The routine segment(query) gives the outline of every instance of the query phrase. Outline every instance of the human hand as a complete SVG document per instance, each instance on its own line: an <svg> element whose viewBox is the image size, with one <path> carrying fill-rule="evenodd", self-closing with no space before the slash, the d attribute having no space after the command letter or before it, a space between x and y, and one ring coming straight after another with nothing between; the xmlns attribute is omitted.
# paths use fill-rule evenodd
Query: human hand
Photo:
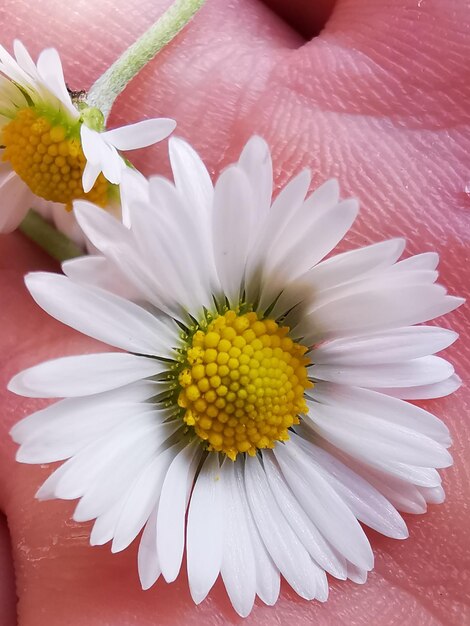
<svg viewBox="0 0 470 626"><path fill-rule="evenodd" d="M464 164L468 149L468 76L464 75L470 45L463 2L420 0L339 0L323 34L307 44L259 2L210 0L186 31L136 78L119 100L109 125L157 115L173 116L179 123L176 133L192 141L214 173L236 158L246 139L255 132L265 137L272 148L277 184L282 184L305 165L313 169L315 185L332 176L339 178L343 195L357 195L363 210L347 240L348 248L399 235L409 238L408 254L434 249L441 253L441 281L453 293L464 295L468 240L468 197L464 190L470 178ZM51 470L14 463L15 448L7 434L14 421L40 407L40 401L20 398L2 391L0 505L9 518L15 562L21 626L132 624L240 623L219 583L200 607L192 605L184 573L170 586L160 580L151 591L142 592L138 583L135 546L118 555L111 555L108 547L91 548L88 544L90 525L70 521L74 504L61 501L37 503L33 494ZM468 493L464 448L467 436L465 391L425 404L447 422L454 438L454 467L444 473L447 501L424 516L406 516L411 538L402 543L369 532L377 564L365 586L330 580L330 600L324 605L302 601L285 585L275 609L258 603L245 623L392 624L461 624L468 613L466 590L469 540L464 508ZM71 88L86 88L101 71L161 13L168 3L144 0L130 9L124 1L93 3L88 0L77 2L73 11L58 0L19 3L9 0L4 10L3 44L20 36L35 53L49 44L59 48ZM22 278L25 271L58 268L18 234L2 237L0 255L3 303L0 348L4 358L0 371L2 389L14 373L46 358L94 350L95 343L58 324L38 309L24 289ZM135 160L146 173L169 172L165 145L159 144ZM307 1L289 2L290 16L308 30L316 12ZM463 377L469 361L463 339L447 353ZM464 332L464 311L450 317L452 328Z"/></svg>

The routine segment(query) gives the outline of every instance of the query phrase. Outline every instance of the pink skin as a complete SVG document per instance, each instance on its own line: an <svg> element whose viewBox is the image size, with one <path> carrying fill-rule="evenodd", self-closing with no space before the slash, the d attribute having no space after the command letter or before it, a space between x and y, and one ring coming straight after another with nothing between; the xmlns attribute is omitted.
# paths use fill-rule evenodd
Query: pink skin
<svg viewBox="0 0 470 626"><path fill-rule="evenodd" d="M403 234L409 239L407 254L436 249L441 254L441 281L454 294L466 296L470 197L464 192L470 177L468 168L470 100L468 6L461 0L338 0L322 35L307 43L261 3L254 0L210 0L190 27L138 76L116 105L111 126L157 115L173 116L178 122L177 134L191 140L215 174L238 155L241 146L253 132L265 136L273 151L277 186L306 166L312 167L315 185L334 175L340 179L343 195L359 196L363 210L345 245L352 247ZM376 556L376 565L365 586L330 580L330 600L324 605L302 601L284 584L276 609L257 602L251 615L244 623L231 609L220 580L206 601L196 608L190 599L185 572L171 586L160 580L150 592L141 591L137 577L135 544L123 553L112 556L108 547L90 548L87 541L91 525L70 522L74 503L60 501L37 503L33 494L52 469L14 463L15 447L6 434L15 421L46 403L12 396L3 389L11 376L21 369L50 357L105 348L48 318L29 298L21 278L29 270L58 270L58 266L18 233L0 238L0 273L2 299L1 368L0 505L8 518L15 569L20 626L70 626L114 624L136 626L183 624L368 624L459 625L470 621L468 588L470 533L464 507L469 498L468 405L464 389L449 398L422 403L447 421L453 436L454 467L443 473L448 500L422 516L406 516L411 538L398 542L368 531ZM14 37L21 37L35 55L48 44L59 48L71 88L85 88L168 5L169 1L77 0L73 10L63 0L8 0L3 13L2 42L9 47ZM284 16L306 33L314 33L333 3L307 0L271 0L272 6L283 6ZM4 626L14 625L14 605L5 529L0 532L0 612ZM463 378L470 363L465 334L465 308L441 321L463 335L447 353ZM169 171L164 143L135 155L134 162L147 173Z"/></svg>

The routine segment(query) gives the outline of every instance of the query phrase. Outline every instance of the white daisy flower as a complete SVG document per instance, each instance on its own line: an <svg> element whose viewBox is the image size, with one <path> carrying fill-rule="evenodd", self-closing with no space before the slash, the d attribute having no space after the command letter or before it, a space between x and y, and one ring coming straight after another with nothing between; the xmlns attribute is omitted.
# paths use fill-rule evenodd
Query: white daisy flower
<svg viewBox="0 0 470 626"><path fill-rule="evenodd" d="M167 118L153 119L106 131L102 113L96 108L87 106L84 93L70 93L65 83L60 57L55 49L43 50L36 65L23 45L18 39L14 44L15 59L0 45L0 190L2 194L2 204L0 208L0 232L9 232L17 227L28 210L39 198L64 205L70 210L74 199L86 198L103 207L116 204L117 195L115 185L119 185L126 163L118 152L148 146L165 138L174 130L175 122Z"/></svg>
<svg viewBox="0 0 470 626"><path fill-rule="evenodd" d="M373 565L373 553L360 523L390 537L404 539L408 530L398 511L420 513L445 498L438 469L451 465L447 427L433 414L403 400L436 397L453 392L460 384L451 364L433 354L449 346L458 336L450 330L421 324L455 309L462 302L436 283L437 254L427 253L397 261L405 248L403 239L386 241L324 259L350 229L359 208L356 199L340 200L337 182L330 180L306 198L311 175L305 170L288 183L271 205L272 171L269 149L257 136L247 143L238 162L224 170L213 189L207 170L195 152L182 140L169 140L175 185L162 178L124 177L123 188L130 229L86 201L75 203L77 217L86 235L103 255L70 261L63 267L68 276L40 273L27 275L26 284L36 302L55 319L114 347L119 351L59 358L33 367L13 377L9 389L24 396L65 399L22 420L12 430L20 463L64 462L39 489L37 498L79 499L74 520L95 520L91 536L92 545L111 543L112 552L124 550L142 531L137 564L143 589L149 588L161 575L168 583L177 579L185 553L190 590L196 604L204 599L220 574L235 610L244 617L250 613L256 596L270 606L278 600L281 574L302 598L325 601L329 592L326 574L363 583Z"/></svg>

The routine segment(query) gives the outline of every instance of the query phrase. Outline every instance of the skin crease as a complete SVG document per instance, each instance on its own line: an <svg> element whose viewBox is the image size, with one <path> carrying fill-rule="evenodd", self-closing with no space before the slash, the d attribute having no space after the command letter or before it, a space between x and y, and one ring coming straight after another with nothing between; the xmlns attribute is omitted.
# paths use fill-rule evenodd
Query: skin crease
<svg viewBox="0 0 470 626"><path fill-rule="evenodd" d="M255 132L265 137L272 148L277 187L306 165L313 170L313 187L332 176L339 177L343 196L355 195L361 199L362 213L341 248L352 248L397 235L408 237L407 255L436 249L441 255L440 280L452 294L465 296L468 284L470 197L464 192L470 176L468 167L470 98L468 4L461 0L339 0L335 5L322 2L316 14L309 0L284 3L283 16L307 35L316 32L323 15L334 9L321 35L307 42L258 0L210 0L188 29L134 80L131 87L119 98L110 120L111 126L161 114L178 120L177 134L191 140L214 174L238 156L242 144ZM365 586L330 579L330 598L326 604L302 601L285 583L274 610L257 600L251 616L243 621L231 608L220 580L199 608L190 599L184 567L176 582L168 586L162 579L148 592L140 591L136 562L136 542L125 552L113 556L108 547L89 548L88 540L91 524L72 523L73 502L36 502L33 495L53 468L15 464L15 447L7 433L15 421L48 403L7 394L4 387L13 373L50 357L108 349L53 321L35 305L23 286L23 273L33 270L58 270L58 266L19 233L0 237L1 324L0 343L0 506L8 518L16 578L19 626L137 626L189 624L304 625L310 624L457 625L469 622L470 533L468 515L470 457L467 452L469 399L463 388L451 397L420 403L446 420L453 437L454 466L442 473L448 500L441 506L430 506L427 515L405 515L411 537L405 541L394 541L367 530L376 556L375 568ZM70 88L87 88L125 46L132 42L166 7L169 1L77 0L72 8L60 0L4 0L0 13L2 43L10 49L13 38L20 37L35 55L49 44L59 49ZM465 307L439 322L462 333L460 341L445 352L463 378L469 369L468 314ZM2 625L12 626L15 622L8 548L3 529L0 535L3 558L0 563ZM133 161L146 173L169 173L165 141L153 148L135 153Z"/></svg>

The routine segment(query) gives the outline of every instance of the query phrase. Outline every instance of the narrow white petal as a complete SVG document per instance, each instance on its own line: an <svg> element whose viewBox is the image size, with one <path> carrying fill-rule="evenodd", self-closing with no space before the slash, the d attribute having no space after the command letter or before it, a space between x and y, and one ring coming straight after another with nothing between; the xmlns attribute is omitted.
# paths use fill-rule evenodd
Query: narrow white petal
<svg viewBox="0 0 470 626"><path fill-rule="evenodd" d="M318 291L342 284L364 275L390 266L397 261L405 248L405 239L398 238L377 243L333 256L317 265L304 275L305 282Z"/></svg>
<svg viewBox="0 0 470 626"><path fill-rule="evenodd" d="M168 582L174 581L177 577L180 570L184 548L184 531L186 511L189 493L201 454L201 448L196 442L185 447L174 459L167 472L161 493L157 518L157 546L159 561L164 578Z"/></svg>
<svg viewBox="0 0 470 626"><path fill-rule="evenodd" d="M411 257L402 260L391 268L390 271L395 272L414 270L435 270L439 261L439 255L434 252L428 252L415 255Z"/></svg>
<svg viewBox="0 0 470 626"><path fill-rule="evenodd" d="M83 173L82 178L82 186L85 193L87 193L91 190L95 183L101 171L101 168L99 164L92 163L91 161L87 160Z"/></svg>
<svg viewBox="0 0 470 626"><path fill-rule="evenodd" d="M436 487L429 488L423 487L418 487L419 490L423 496L427 503L436 504L442 504L445 500L445 494L444 490L441 485Z"/></svg>
<svg viewBox="0 0 470 626"><path fill-rule="evenodd" d="M263 452L263 464L273 494L280 509L299 538L315 562L328 572L337 578L346 579L346 560L335 551L331 547L296 499L286 483L271 451Z"/></svg>
<svg viewBox="0 0 470 626"><path fill-rule="evenodd" d="M254 206L259 219L264 217L270 208L271 202L273 179L272 163L269 148L265 140L258 136L252 136L244 147L240 156L238 163L245 173L249 180L254 194Z"/></svg>
<svg viewBox="0 0 470 626"><path fill-rule="evenodd" d="M102 133L102 138L108 143L112 145L118 150L131 150L146 147L158 142L164 139L172 133L176 126L176 121L166 118L156 118L142 121L111 130Z"/></svg>
<svg viewBox="0 0 470 626"><path fill-rule="evenodd" d="M84 124L83 123L80 129L81 143L84 154L88 162L99 167L101 172L101 145L100 134L94 131Z"/></svg>
<svg viewBox="0 0 470 626"><path fill-rule="evenodd" d="M223 291L232 305L238 304L245 269L252 229L254 206L254 200L249 182L244 171L232 165L222 173L215 186L213 225L213 237L214 253L217 270Z"/></svg>
<svg viewBox="0 0 470 626"><path fill-rule="evenodd" d="M149 199L149 181L139 172L127 166L123 171L120 189L120 193L122 216L122 222L127 228L131 228L131 208L135 203L144 202Z"/></svg>
<svg viewBox="0 0 470 626"><path fill-rule="evenodd" d="M447 448L451 442L449 431L446 425L434 415L417 406L375 391L350 387L339 384L319 382L308 395L321 403L348 408L355 411L377 417L390 422L393 426L398 424L415 430L435 440Z"/></svg>
<svg viewBox="0 0 470 626"><path fill-rule="evenodd" d="M317 571L309 554L302 544L277 505L263 469L258 458L250 457L245 460L245 480L247 497L256 525L268 552L281 573L297 594L306 599L313 599L316 594L317 586L316 582Z"/></svg>
<svg viewBox="0 0 470 626"><path fill-rule="evenodd" d="M9 233L16 229L24 217L31 206L33 198L33 195L29 188L19 177L14 171L5 170L4 172L0 172L0 191L2 198L2 207L0 211L0 233Z"/></svg>
<svg viewBox="0 0 470 626"><path fill-rule="evenodd" d="M243 463L243 459L237 459L234 463L226 459L221 468L222 482L224 501L224 541L221 574L230 600L236 612L244 618L251 612L254 603L256 592L256 565L253 552L249 521L246 516L246 511L243 500L246 499L245 488L240 472L236 472L236 466Z"/></svg>
<svg viewBox="0 0 470 626"><path fill-rule="evenodd" d="M384 420L379 417L365 414L338 405L334 406L323 405L318 403L309 403L309 413L306 417L305 423L312 426L314 430L338 447L354 457L367 462L376 467L398 468L403 464L408 464L425 467L448 467L452 462L451 457L445 448L432 439L410 428Z"/></svg>
<svg viewBox="0 0 470 626"><path fill-rule="evenodd" d="M338 339L323 344L315 349L314 360L316 364L324 364L355 365L395 363L433 354L442 350L450 345L458 338L458 334L450 330L442 328L429 326L412 326L385 331L381 333Z"/></svg>
<svg viewBox="0 0 470 626"><path fill-rule="evenodd" d="M86 255L86 256L76 258L65 261L62 265L62 269L63 273L76 283L98 287L128 300L137 301L140 296L137 290L107 258L103 256Z"/></svg>
<svg viewBox="0 0 470 626"><path fill-rule="evenodd" d="M99 461L99 467L95 469L92 482L86 488L74 512L73 519L77 521L87 521L95 518L104 512L126 493L132 484L136 483L142 472L153 460L160 451L167 448L167 440L178 428L179 424L176 420L168 423L159 423L158 415L156 411L150 424L139 425L125 442L123 437L118 443L117 438L112 448L107 456L105 452ZM60 489L64 493L68 493L70 485L64 486L64 479L55 491L60 496Z"/></svg>
<svg viewBox="0 0 470 626"><path fill-rule="evenodd" d="M165 323L141 307L127 300L96 287L80 285L64 276L50 273L37 272L27 275L25 281L28 289L35 300L48 314L71 327L89 336L124 350L141 354L169 357L171 349L177 340L177 333L172 334Z"/></svg>
<svg viewBox="0 0 470 626"><path fill-rule="evenodd" d="M212 205L214 192L212 183L207 169L197 153L188 143L179 138L172 136L169 141L169 154L176 188L177 188L188 206L192 206L200 221L209 225L212 213Z"/></svg>
<svg viewBox="0 0 470 626"><path fill-rule="evenodd" d="M42 51L39 56L37 64L37 69L40 76L49 89L61 102L74 119L79 118L79 112L73 105L65 83L61 61L57 50L50 48Z"/></svg>
<svg viewBox="0 0 470 626"><path fill-rule="evenodd" d="M318 465L299 452L298 447L292 446L288 444L276 446L274 453L286 480L301 505L323 535L333 547L337 549L341 555L353 563L365 569L371 569L373 565L373 554L369 543L362 529L354 516L343 500L322 476L318 471Z"/></svg>
<svg viewBox="0 0 470 626"><path fill-rule="evenodd" d="M273 246L270 254L269 263L270 271L280 272L287 278L294 278L305 273L329 253L341 240L350 228L356 217L359 209L358 201L352 198L341 202L327 211L318 213L318 218L311 220L311 224L298 224L298 232L297 237L284 242L283 246Z"/></svg>
<svg viewBox="0 0 470 626"><path fill-rule="evenodd" d="M136 440L147 437L149 432L158 425L154 412L142 408L141 412L135 412L124 422L111 429L107 435L93 441L77 454L63 464L51 474L38 491L36 497L41 500L54 498L73 499L83 496L94 483L94 478L107 463L118 455L129 449Z"/></svg>
<svg viewBox="0 0 470 626"><path fill-rule="evenodd" d="M90 535L90 545L92 546L103 545L112 540L118 520L122 510L123 504L128 494L124 494L121 498L117 500L113 506L109 508L102 514L97 517L93 525Z"/></svg>
<svg viewBox="0 0 470 626"><path fill-rule="evenodd" d="M57 398L84 396L98 393L117 388L141 379L159 374L167 368L162 362L149 358L123 353L101 353L66 357L48 361L23 371L13 377L7 388L14 393L28 397Z"/></svg>
<svg viewBox="0 0 470 626"><path fill-rule="evenodd" d="M413 400L430 399L444 397L453 393L460 388L462 381L458 375L454 374L452 376L442 381L432 384L420 386L382 389L379 388L374 390L405 400Z"/></svg>
<svg viewBox="0 0 470 626"><path fill-rule="evenodd" d="M223 516L222 485L219 462L217 454L209 454L197 478L191 497L188 514L186 543L187 567L190 592L194 602L198 604L205 598L215 582L219 574L222 561L223 545Z"/></svg>
<svg viewBox="0 0 470 626"><path fill-rule="evenodd" d="M315 364L309 368L309 375L313 378L349 385L361 387L383 388L392 387L410 387L436 383L449 378L455 372L453 367L447 360L434 356L428 356L401 362L383 363L367 365Z"/></svg>
<svg viewBox="0 0 470 626"><path fill-rule="evenodd" d="M149 589L159 577L161 573L157 550L156 539L157 507L152 512L147 522L139 545L138 558L138 569L141 585L144 590Z"/></svg>
<svg viewBox="0 0 470 626"><path fill-rule="evenodd" d="M180 450L182 446L173 446L162 451L151 459L130 489L129 495L123 505L121 514L116 525L112 547L112 552L118 552L127 548L147 522L152 511L159 502L162 486L169 467L173 459Z"/></svg>
<svg viewBox="0 0 470 626"><path fill-rule="evenodd" d="M314 310L305 318L305 331L310 326L310 332L305 332L305 341L309 344L311 339L320 336L324 338L333 337L343 334L361 334L361 332L377 332L383 329L412 325L428 321L453 310L462 304L465 300L451 296L447 296L444 288L438 285L411 285L403 288L397 287L391 288L385 280L382 286L377 286L370 290L360 291L342 298L329 302Z"/></svg>
<svg viewBox="0 0 470 626"><path fill-rule="evenodd" d="M409 536L405 522L395 509L382 494L356 473L327 452L314 444L293 434L292 443L301 447L316 462L323 476L343 499L358 520L377 531L386 536L398 539L404 539Z"/></svg>
<svg viewBox="0 0 470 626"><path fill-rule="evenodd" d="M35 64L26 48L20 40L15 39L13 43L13 48L16 59L18 63L23 70L29 74L36 80L40 78Z"/></svg>

